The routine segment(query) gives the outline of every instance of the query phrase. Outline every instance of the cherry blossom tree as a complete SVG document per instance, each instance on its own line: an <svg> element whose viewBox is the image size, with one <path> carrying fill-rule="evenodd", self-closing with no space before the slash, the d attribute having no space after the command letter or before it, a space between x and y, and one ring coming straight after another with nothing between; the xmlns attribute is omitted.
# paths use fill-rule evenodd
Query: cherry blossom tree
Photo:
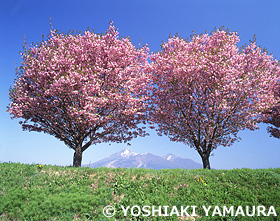
<svg viewBox="0 0 280 221"><path fill-rule="evenodd" d="M74 150L73 166L80 167L82 160L82 154L90 145L105 142L126 142L137 136L145 136L146 132L138 124L145 122L146 97L145 89L148 84L148 78L144 71L148 56L148 50L146 46L136 49L128 38L119 38L117 29L111 24L105 35L101 35L87 31L82 34L65 34L52 30L48 39L37 45L26 48L22 54L23 62L18 72L18 76L13 87L10 92L10 98L11 102L8 109L13 118L24 118L21 123L23 130L43 132L54 136L65 143L68 147Z"/></svg>
<svg viewBox="0 0 280 221"><path fill-rule="evenodd" d="M173 141L181 142L197 150L202 159L203 167L210 169L209 155L219 146L231 146L238 138L238 131L246 129L256 130L261 113L275 103L276 99L271 92L279 74L279 62L266 53L253 42L241 49L237 45L239 38L237 33L218 29L210 34L194 35L189 42L177 36L171 37L163 45L161 51L152 55L149 69L153 87L153 95L151 99L152 109L150 113L152 122L158 125L157 130L160 135L165 134Z"/></svg>

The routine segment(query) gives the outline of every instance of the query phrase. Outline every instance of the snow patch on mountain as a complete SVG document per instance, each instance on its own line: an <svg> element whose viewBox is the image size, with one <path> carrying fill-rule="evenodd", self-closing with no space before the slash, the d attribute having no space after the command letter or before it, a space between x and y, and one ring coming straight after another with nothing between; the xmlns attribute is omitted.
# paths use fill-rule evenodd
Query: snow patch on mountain
<svg viewBox="0 0 280 221"><path fill-rule="evenodd" d="M137 155L138 154L132 151L128 148L126 148L122 150L120 154L120 156L127 158L129 158L129 157Z"/></svg>
<svg viewBox="0 0 280 221"><path fill-rule="evenodd" d="M163 157L165 159L169 161L172 161L178 158L179 157L172 154L167 154L167 155Z"/></svg>

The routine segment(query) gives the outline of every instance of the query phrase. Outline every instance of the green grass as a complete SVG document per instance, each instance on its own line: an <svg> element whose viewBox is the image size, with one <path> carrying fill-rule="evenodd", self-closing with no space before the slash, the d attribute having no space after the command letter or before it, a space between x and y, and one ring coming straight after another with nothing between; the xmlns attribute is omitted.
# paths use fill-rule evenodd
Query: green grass
<svg viewBox="0 0 280 221"><path fill-rule="evenodd" d="M197 206L195 220L278 220L280 212L280 168L272 169L265 169L205 170L185 170L181 169L167 170L132 169L117 169L101 168L95 169L66 167L44 166L9 163L0 163L0 220L116 220L185 220L189 217L180 217L174 216L164 217L152 216L146 217L142 214L138 217L133 217L129 210L125 218L121 207L137 205L141 207L145 205L152 206L169 206L168 214L173 206L179 208L189 206ZM209 212L210 216L206 217L202 205L207 207L211 205L221 207L242 206L245 212L245 206L254 206L262 205L267 208L274 207L278 217L268 216L259 216L250 217L246 216L228 217L211 216L213 209ZM103 208L107 205L112 205L117 210L113 218L106 218L103 214ZM192 209L187 211L191 213Z"/></svg>

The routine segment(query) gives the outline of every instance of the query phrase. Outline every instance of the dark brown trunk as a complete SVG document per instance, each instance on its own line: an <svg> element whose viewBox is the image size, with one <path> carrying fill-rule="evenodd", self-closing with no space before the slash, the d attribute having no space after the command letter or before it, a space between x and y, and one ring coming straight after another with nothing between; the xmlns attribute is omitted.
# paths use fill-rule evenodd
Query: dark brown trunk
<svg viewBox="0 0 280 221"><path fill-rule="evenodd" d="M82 149L80 145L79 144L75 150L73 160L73 167L81 167L82 161Z"/></svg>
<svg viewBox="0 0 280 221"><path fill-rule="evenodd" d="M210 155L206 153L203 153L201 156L203 164L203 168L206 169L210 169L210 163L209 159Z"/></svg>

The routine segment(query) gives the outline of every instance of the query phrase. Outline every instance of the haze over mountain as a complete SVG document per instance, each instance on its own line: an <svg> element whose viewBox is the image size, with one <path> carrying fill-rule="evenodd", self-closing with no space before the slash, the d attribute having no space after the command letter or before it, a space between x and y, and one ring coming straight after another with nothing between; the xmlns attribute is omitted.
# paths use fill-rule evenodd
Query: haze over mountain
<svg viewBox="0 0 280 221"><path fill-rule="evenodd" d="M150 153L136 153L132 151L128 148L125 148L108 157L91 164L84 165L82 166L87 166L93 168L101 167L120 168L118 167L127 168L136 168L159 169L173 169L177 168L186 169L195 169L202 168L202 165L190 159L184 158L179 157L172 154L168 154L162 157L154 155Z"/></svg>

